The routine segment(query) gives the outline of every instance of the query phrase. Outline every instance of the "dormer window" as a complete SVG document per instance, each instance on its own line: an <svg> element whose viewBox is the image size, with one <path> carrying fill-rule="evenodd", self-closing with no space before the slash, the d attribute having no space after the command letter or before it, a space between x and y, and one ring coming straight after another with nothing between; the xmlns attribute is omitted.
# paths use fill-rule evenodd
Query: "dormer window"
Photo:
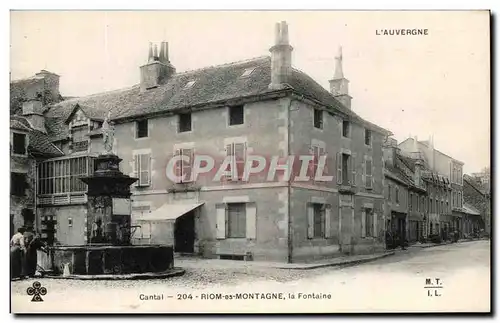
<svg viewBox="0 0 500 323"><path fill-rule="evenodd" d="M196 82L197 81L193 80L188 82L187 82L185 86L184 85L184 89L187 89L192 87Z"/></svg>
<svg viewBox="0 0 500 323"><path fill-rule="evenodd" d="M243 75L242 73L241 77L246 77L250 75L255 69L257 67L251 67L253 68L248 68L244 70Z"/></svg>

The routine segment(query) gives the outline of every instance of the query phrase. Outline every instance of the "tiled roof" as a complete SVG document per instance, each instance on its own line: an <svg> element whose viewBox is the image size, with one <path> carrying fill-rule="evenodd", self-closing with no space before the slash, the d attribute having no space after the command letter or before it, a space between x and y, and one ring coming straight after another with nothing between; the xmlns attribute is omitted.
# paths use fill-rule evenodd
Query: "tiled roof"
<svg viewBox="0 0 500 323"><path fill-rule="evenodd" d="M227 64L174 74L167 83L156 88L141 92L139 84L125 89L97 94L63 101L50 106L46 114L47 118L52 119L47 124L49 133L57 138L67 136L67 127L61 128L61 119L66 120L78 103L83 107L84 112L102 118L109 112L115 121L122 119L151 115L183 108L193 108L234 99L268 94L278 92L267 88L271 81L271 62L270 57L266 56L239 62ZM387 134L388 131L362 119L354 112L344 107L325 89L311 78L301 71L294 69L285 90L294 91L298 94L312 99L336 111L344 114L372 129ZM254 67L253 73L245 77L241 77L245 70ZM196 81L190 88L184 88L189 81Z"/></svg>
<svg viewBox="0 0 500 323"><path fill-rule="evenodd" d="M486 190L484 188L480 182L471 176L466 174L463 175L463 180L470 184L472 187L482 194L487 194Z"/></svg>
<svg viewBox="0 0 500 323"><path fill-rule="evenodd" d="M40 131L32 129L28 121L24 117L13 115L11 118L11 129L13 124L21 127L28 132L28 138L29 143L28 150L31 152L39 154L47 155L52 157L64 155L52 142L48 135Z"/></svg>
<svg viewBox="0 0 500 323"><path fill-rule="evenodd" d="M19 130L23 131L28 132L32 129L28 128L30 127L23 124L23 123L18 120L14 119L11 118L10 123L10 128L12 129Z"/></svg>
<svg viewBox="0 0 500 323"><path fill-rule="evenodd" d="M10 84L10 114L18 114L22 112L22 102L26 99L34 99L36 95L36 90L43 87L43 77L38 77L34 76L34 77L11 81Z"/></svg>
<svg viewBox="0 0 500 323"><path fill-rule="evenodd" d="M412 185L412 182L400 167L391 165L386 165L385 168L385 173L391 177L396 179L404 183L409 186Z"/></svg>
<svg viewBox="0 0 500 323"><path fill-rule="evenodd" d="M409 168L410 170L415 171L415 165L416 161L410 157L404 156L400 154L397 154L397 158Z"/></svg>

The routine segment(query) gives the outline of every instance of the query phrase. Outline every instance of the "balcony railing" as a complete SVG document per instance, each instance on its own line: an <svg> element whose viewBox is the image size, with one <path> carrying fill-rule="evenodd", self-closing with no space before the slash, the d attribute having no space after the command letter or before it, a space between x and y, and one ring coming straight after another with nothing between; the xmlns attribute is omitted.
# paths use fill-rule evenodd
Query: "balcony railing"
<svg viewBox="0 0 500 323"><path fill-rule="evenodd" d="M38 205L54 205L77 204L83 204L87 202L87 197L85 192L72 192L70 193L61 193L46 195L42 195L38 196Z"/></svg>

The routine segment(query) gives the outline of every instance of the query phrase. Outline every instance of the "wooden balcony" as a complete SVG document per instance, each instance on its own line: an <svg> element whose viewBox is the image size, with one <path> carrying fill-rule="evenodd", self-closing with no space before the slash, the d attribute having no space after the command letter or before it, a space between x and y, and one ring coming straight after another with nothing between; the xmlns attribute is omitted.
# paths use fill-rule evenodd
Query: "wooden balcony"
<svg viewBox="0 0 500 323"><path fill-rule="evenodd" d="M81 204L86 204L87 200L86 192L72 192L70 193L63 193L51 194L39 195L37 199L38 205L58 205Z"/></svg>

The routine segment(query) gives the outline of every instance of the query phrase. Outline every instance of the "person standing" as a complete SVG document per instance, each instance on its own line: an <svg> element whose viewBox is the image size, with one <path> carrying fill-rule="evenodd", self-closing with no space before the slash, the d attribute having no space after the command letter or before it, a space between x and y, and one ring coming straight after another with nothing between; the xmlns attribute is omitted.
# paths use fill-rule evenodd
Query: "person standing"
<svg viewBox="0 0 500 323"><path fill-rule="evenodd" d="M45 247L46 247L38 233L36 233L30 238L28 242L25 241L26 245L25 262L25 276L30 277L34 277L36 272L37 264L37 250L41 250L47 253Z"/></svg>
<svg viewBox="0 0 500 323"><path fill-rule="evenodd" d="M10 246L11 268L11 279L17 278L21 277L23 273L24 261L25 246L24 241L24 236L25 228L22 227L18 229L17 233L13 235L10 241Z"/></svg>

